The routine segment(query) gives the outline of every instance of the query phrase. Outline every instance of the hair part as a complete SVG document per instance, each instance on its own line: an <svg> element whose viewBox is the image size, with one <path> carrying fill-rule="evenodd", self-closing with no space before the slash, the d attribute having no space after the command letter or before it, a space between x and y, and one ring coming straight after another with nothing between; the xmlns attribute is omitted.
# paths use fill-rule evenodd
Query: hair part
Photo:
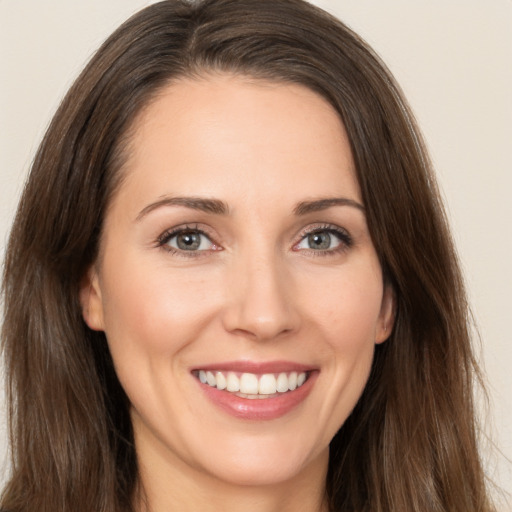
<svg viewBox="0 0 512 512"><path fill-rule="evenodd" d="M13 225L5 261L3 292L5 308L1 342L6 365L13 470L0 504L10 512L130 511L138 483L137 463L127 397L118 382L103 333L92 332L83 322L78 293L83 277L98 255L103 220L112 196L121 184L135 119L166 85L181 78L200 78L212 73L230 73L258 79L301 84L325 98L338 112L348 133L371 236L387 280L394 288L397 304L396 322L390 339L377 347L370 379L358 404L332 442L327 487L332 511L353 510L377 512L396 510L446 512L491 511L478 452L472 389L477 367L471 351L468 310L462 278L428 157L413 117L389 71L371 49L346 26L323 11L300 0L168 0L149 6L124 23L100 48L70 90L55 115L36 156Z"/></svg>

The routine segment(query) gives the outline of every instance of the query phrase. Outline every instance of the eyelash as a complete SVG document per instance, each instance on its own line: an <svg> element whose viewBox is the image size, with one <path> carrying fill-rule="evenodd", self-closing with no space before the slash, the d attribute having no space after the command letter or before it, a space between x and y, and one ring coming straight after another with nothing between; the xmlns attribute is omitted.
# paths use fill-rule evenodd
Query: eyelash
<svg viewBox="0 0 512 512"><path fill-rule="evenodd" d="M307 237L319 233L327 233L336 236L340 242L339 246L333 249L319 250L312 249L306 250L309 254L315 257L326 257L338 255L341 253L345 252L353 246L353 240L350 234L344 229L332 224L323 224L319 225L310 226L303 230L300 235L300 240L292 247L296 247Z"/></svg>
<svg viewBox="0 0 512 512"><path fill-rule="evenodd" d="M169 253L183 257L194 258L203 256L212 251L223 250L213 242L210 234L196 225L185 225L168 230L161 234L157 240L157 246ZM353 246L353 239L347 231L337 226L330 224L324 224L311 226L305 229L300 233L298 242L294 243L293 250L302 251L299 249L294 249L307 237L319 233L327 233L338 238L340 242L339 246L332 249L321 250L309 249L303 250L316 257L326 257L336 255L346 251ZM214 248L210 250L190 251L180 250L170 246L169 241L176 236L188 232L205 236L212 244Z"/></svg>
<svg viewBox="0 0 512 512"><path fill-rule="evenodd" d="M160 248L173 255L190 258L196 258L202 256L209 252L221 250L211 239L211 235L197 226L187 225L181 226L166 231L159 236L157 240L157 246ZM200 251L189 251L177 249L168 245L171 239L178 235L187 233L188 232L205 236L212 244L216 248L209 251L204 250Z"/></svg>

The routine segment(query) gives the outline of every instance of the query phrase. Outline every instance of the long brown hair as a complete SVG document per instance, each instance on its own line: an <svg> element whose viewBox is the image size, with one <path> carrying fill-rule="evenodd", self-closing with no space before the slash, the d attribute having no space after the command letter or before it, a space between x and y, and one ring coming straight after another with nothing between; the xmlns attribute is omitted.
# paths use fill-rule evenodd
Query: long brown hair
<svg viewBox="0 0 512 512"><path fill-rule="evenodd" d="M341 22L301 0L168 0L148 7L127 21L105 42L72 87L55 116L38 151L16 215L7 250L3 283L4 313L2 344L6 367L13 471L0 503L8 512L128 512L137 484L137 462L127 399L116 377L104 335L88 329L83 321L77 293L85 272L96 258L106 208L122 178L123 159L133 120L162 87L174 79L217 71L301 84L323 96L338 112L348 132L371 235L386 278L395 289L397 308L395 327L388 342L377 346L371 376L357 407L332 441L327 486L332 511L425 511L446 512L491 511L478 452L472 388L477 370L470 345L468 310L462 279L428 157L413 118L393 77L372 50Z"/></svg>

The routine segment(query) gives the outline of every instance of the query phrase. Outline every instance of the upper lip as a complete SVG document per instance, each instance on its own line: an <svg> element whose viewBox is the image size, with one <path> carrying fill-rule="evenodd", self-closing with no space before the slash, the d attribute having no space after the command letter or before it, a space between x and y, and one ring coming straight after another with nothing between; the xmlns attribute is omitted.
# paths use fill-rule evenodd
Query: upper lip
<svg viewBox="0 0 512 512"><path fill-rule="evenodd" d="M202 370L230 371L234 372L260 374L275 373L286 373L295 371L300 372L305 372L317 369L314 366L290 361L277 360L275 361L259 362L244 360L240 360L238 361L230 361L210 363L198 366L193 368L193 371Z"/></svg>

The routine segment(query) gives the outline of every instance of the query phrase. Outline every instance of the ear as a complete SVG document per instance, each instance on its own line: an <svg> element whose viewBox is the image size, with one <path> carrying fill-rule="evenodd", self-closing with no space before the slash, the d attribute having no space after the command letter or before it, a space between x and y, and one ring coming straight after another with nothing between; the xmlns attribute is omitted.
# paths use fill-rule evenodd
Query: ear
<svg viewBox="0 0 512 512"><path fill-rule="evenodd" d="M388 339L391 334L394 325L396 313L396 296L393 287L389 284L385 284L384 287L381 309L377 326L375 339L376 344L382 343Z"/></svg>
<svg viewBox="0 0 512 512"><path fill-rule="evenodd" d="M98 274L93 264L84 276L80 285L79 298L82 310L82 316L88 327L99 332L104 330L104 318L102 297Z"/></svg>

